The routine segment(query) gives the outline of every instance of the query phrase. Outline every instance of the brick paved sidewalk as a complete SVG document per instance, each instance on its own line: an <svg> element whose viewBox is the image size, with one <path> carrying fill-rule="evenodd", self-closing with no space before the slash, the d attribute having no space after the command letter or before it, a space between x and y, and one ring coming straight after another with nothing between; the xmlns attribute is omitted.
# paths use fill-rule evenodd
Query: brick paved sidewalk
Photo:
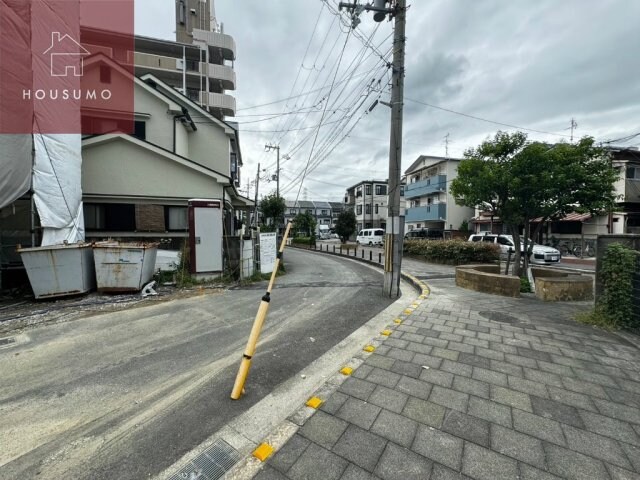
<svg viewBox="0 0 640 480"><path fill-rule="evenodd" d="M446 266L432 271L431 293L393 332L372 354L361 354L365 362L356 369L275 455L268 460L255 479L355 479L378 478L387 480L428 479L585 479L640 479L640 351L615 336L569 320L573 313L590 305L586 303L544 304L533 298L510 299L459 289L447 275Z"/></svg>

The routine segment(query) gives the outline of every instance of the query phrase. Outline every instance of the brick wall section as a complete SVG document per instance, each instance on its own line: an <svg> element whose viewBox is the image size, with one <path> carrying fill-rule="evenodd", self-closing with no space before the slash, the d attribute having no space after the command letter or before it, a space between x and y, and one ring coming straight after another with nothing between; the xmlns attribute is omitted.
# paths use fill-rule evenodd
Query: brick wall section
<svg viewBox="0 0 640 480"><path fill-rule="evenodd" d="M155 205L137 204L135 210L136 230L142 232L162 232L166 231L165 224L164 207L160 205Z"/></svg>

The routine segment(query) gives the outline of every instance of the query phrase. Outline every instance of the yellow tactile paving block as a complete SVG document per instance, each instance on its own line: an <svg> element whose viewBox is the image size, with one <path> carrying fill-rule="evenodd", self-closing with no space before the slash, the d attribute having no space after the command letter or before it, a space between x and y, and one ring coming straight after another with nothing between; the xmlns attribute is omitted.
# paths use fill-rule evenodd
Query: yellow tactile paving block
<svg viewBox="0 0 640 480"><path fill-rule="evenodd" d="M387 329L382 331L381 330L381 335L386 336L390 336L392 334L392 330Z"/></svg>
<svg viewBox="0 0 640 480"><path fill-rule="evenodd" d="M306 406L316 409L323 403L323 402L324 401L317 397L312 397L306 402Z"/></svg>
<svg viewBox="0 0 640 480"><path fill-rule="evenodd" d="M375 347L371 345L366 345L363 350L367 352L371 352L375 351Z"/></svg>
<svg viewBox="0 0 640 480"><path fill-rule="evenodd" d="M257 447L254 451L252 455L259 460L263 462L270 456L271 456L274 450L272 446L266 443L263 443Z"/></svg>
<svg viewBox="0 0 640 480"><path fill-rule="evenodd" d="M351 375L353 372L353 368L349 367L343 367L340 371L341 374L346 375Z"/></svg>

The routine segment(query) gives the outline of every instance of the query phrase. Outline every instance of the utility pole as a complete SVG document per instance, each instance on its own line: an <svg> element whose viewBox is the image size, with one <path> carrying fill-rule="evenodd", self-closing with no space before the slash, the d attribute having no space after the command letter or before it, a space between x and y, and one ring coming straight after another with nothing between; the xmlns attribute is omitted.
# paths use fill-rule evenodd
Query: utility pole
<svg viewBox="0 0 640 480"><path fill-rule="evenodd" d="M254 212L254 226L257 227L258 221L258 192L260 173L260 162L258 165L256 177L255 201Z"/></svg>
<svg viewBox="0 0 640 480"><path fill-rule="evenodd" d="M276 150L277 154L276 179L276 196L279 197L279 185L280 159L280 146L278 145L267 144L266 146L265 144L265 151L267 151Z"/></svg>
<svg viewBox="0 0 640 480"><path fill-rule="evenodd" d="M385 253L383 295L393 299L400 296L401 265L402 257L402 244L404 225L404 217L400 217L400 206L402 142L403 98L405 67L405 50L406 0L374 0L373 5L363 5L355 3L339 2L339 8L348 8L352 13L352 28L356 27L360 22L359 16L363 10L374 11L374 20L381 23L388 15L394 19L393 61L392 67L391 100L392 117L391 117L388 184L389 188L388 215L385 239ZM389 2L391 7L386 7Z"/></svg>
<svg viewBox="0 0 640 480"><path fill-rule="evenodd" d="M574 131L575 127L576 129L578 125L576 122L574 118L573 119L572 117L570 126L571 132L570 140L572 144L573 143Z"/></svg>

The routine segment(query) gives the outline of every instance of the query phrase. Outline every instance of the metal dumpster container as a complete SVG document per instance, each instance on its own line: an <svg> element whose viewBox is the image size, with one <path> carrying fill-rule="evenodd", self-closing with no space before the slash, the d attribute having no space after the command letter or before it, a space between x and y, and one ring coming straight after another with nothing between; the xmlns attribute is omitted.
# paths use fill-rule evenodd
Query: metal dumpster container
<svg viewBox="0 0 640 480"><path fill-rule="evenodd" d="M156 260L158 243L117 242L108 241L104 242L96 242L93 247L97 286L99 292L136 292L141 290L153 277Z"/></svg>
<svg viewBox="0 0 640 480"><path fill-rule="evenodd" d="M16 252L20 254L36 299L53 298L87 293L96 287L92 245L88 243L79 243L27 248L18 248Z"/></svg>

